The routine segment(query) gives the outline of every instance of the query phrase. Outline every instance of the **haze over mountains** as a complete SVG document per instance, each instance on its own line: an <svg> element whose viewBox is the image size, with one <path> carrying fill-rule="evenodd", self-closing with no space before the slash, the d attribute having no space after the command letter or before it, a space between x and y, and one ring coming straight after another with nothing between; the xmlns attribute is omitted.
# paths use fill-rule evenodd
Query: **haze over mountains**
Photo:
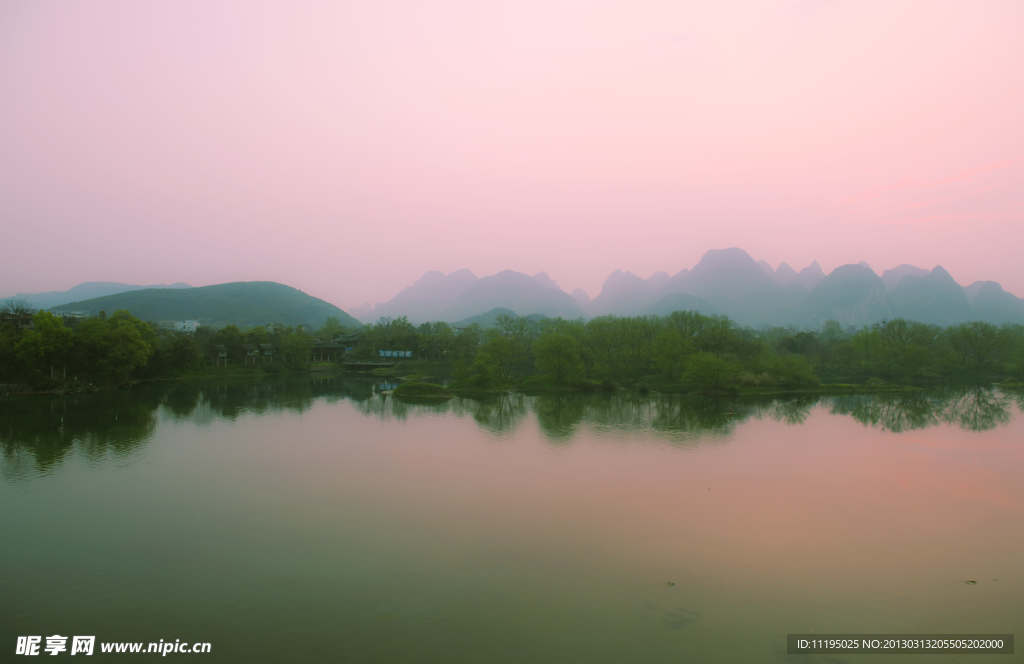
<svg viewBox="0 0 1024 664"><path fill-rule="evenodd" d="M525 315L572 318L606 315L668 314L676 310L696 310L706 314L724 314L743 325L792 325L815 328L831 318L845 325L866 325L898 317L944 326L975 319L995 323L1024 323L1024 302L993 281L979 281L962 288L941 265L930 270L906 264L876 274L867 263L842 265L826 276L816 261L798 271L784 262L774 269L764 261L756 261L740 248L707 251L697 265L672 275L660 271L645 279L627 271L615 270L594 298L579 288L567 294L544 271L533 276L509 270L480 278L464 268L447 275L431 270L387 302L346 312L287 286L262 281L193 288L183 283L148 287L109 282L86 282L66 291L23 295L34 308L100 310L127 308L147 320L198 318L206 324L318 324L332 314L349 327L387 317L407 316L414 323L441 320L454 323L492 320L499 310Z"/></svg>
<svg viewBox="0 0 1024 664"><path fill-rule="evenodd" d="M567 295L543 272L533 276L508 270L481 279L464 269L448 275L430 271L391 300L371 308L368 304L349 312L364 322L405 315L415 324L432 320L459 321L500 308L524 315L537 314L575 318L580 316L662 314L684 309L723 314L744 325L790 325L817 327L830 318L846 325L864 325L899 317L945 326L969 320L1024 323L1024 301L1007 292L996 282L978 282L962 288L940 265L930 270L904 264L877 275L867 263L842 265L826 276L816 261L798 271L784 262L774 269L764 261L757 262L741 249L709 250L692 270L684 269L672 276L660 271L646 279L618 269L607 278L600 293L592 298L580 288Z"/></svg>
<svg viewBox="0 0 1024 664"><path fill-rule="evenodd" d="M135 285L116 282L87 282L77 285L66 291L53 291L33 294L21 293L10 297L27 300L33 309L48 309L72 302L86 300L130 291L146 289L175 289L192 288L189 284L179 282L168 285Z"/></svg>

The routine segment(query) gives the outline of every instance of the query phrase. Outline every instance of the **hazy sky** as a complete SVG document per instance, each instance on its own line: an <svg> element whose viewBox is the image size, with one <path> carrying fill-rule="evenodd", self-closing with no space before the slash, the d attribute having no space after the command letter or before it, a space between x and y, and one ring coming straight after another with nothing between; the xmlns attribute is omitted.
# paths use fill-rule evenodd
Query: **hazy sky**
<svg viewBox="0 0 1024 664"><path fill-rule="evenodd" d="M643 276L693 266L707 249L742 246L755 258L802 268L816 258L825 270L864 259L878 272L904 261L928 268L941 263L961 284L991 278L1024 297L1024 2L1002 2L599 2L236 2L62 2L5 0L0 6L0 295L58 289L93 280L204 285L244 279L285 282L346 308L387 299L429 269L546 271L568 291L581 286L594 297L608 273L619 267Z"/></svg>

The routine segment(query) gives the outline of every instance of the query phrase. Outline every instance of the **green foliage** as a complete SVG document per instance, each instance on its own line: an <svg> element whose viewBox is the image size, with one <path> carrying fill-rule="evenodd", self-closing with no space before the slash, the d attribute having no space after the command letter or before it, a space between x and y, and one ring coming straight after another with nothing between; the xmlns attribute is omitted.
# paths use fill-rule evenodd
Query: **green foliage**
<svg viewBox="0 0 1024 664"><path fill-rule="evenodd" d="M73 345L74 333L68 328L64 327L62 319L46 311L40 310L33 317L33 329L26 330L15 348L18 357L31 367L41 371L49 371L52 375L55 366L65 364L67 356Z"/></svg>
<svg viewBox="0 0 1024 664"><path fill-rule="evenodd" d="M187 334L175 334L166 341L162 349L166 356L166 365L179 369L186 370L198 365L201 360L199 347L194 337Z"/></svg>
<svg viewBox="0 0 1024 664"><path fill-rule="evenodd" d="M559 380L573 380L582 375L584 368L579 352L577 340L568 333L550 332L543 335L533 343L533 351L536 358L535 362L537 369L543 373L552 374Z"/></svg>
<svg viewBox="0 0 1024 664"><path fill-rule="evenodd" d="M692 352L693 346L692 341L683 337L673 326L658 334L652 346L652 361L654 365L660 367L663 373L670 377L675 377L679 375L686 363L686 356Z"/></svg>
<svg viewBox="0 0 1024 664"><path fill-rule="evenodd" d="M245 337L236 325L227 325L215 333L211 340L212 345L222 345L226 347L228 352L228 357L232 359L241 359L244 355L244 346L246 342Z"/></svg>
<svg viewBox="0 0 1024 664"><path fill-rule="evenodd" d="M983 322L969 322L946 328L945 337L950 348L963 365L978 368L982 367L996 360L1006 349L1006 340L997 327L989 323Z"/></svg>
<svg viewBox="0 0 1024 664"><path fill-rule="evenodd" d="M759 389L815 389L822 378L830 385L869 385L871 376L895 386L925 384L948 379L992 382L1024 374L1024 326L966 323L946 328L900 319L857 329L829 320L819 330L788 328L739 328L725 316L707 316L694 311L676 311L666 316L599 316L588 321L516 316L509 312L495 312L492 326L484 332L478 324L458 329L443 321L414 326L405 318L383 318L345 339L348 357L375 361L380 350L406 350L422 361L449 362L457 384L481 391L504 390L515 384L547 385L591 390L602 383L615 390L618 383L664 391ZM69 373L108 382L213 369L214 346L224 346L231 368L247 359L245 345L272 344L274 372L304 367L315 339L329 340L344 332L342 317L327 317L315 332L279 324L249 326L244 332L234 324L215 330L204 326L192 335L159 330L120 309L110 316L93 317L70 329L59 318L44 312L36 315L33 329L14 330L10 325L0 332L0 375L7 379L45 376L66 364Z"/></svg>
<svg viewBox="0 0 1024 664"><path fill-rule="evenodd" d="M485 341L478 352L474 365L480 367L482 371L491 373L502 380L509 380L514 369L527 358L528 350L528 338L518 330L507 333L500 329L489 329L485 334Z"/></svg>
<svg viewBox="0 0 1024 664"><path fill-rule="evenodd" d="M328 316L322 326L315 332L315 336L320 339L327 340L331 340L337 337L344 332L344 327L337 316Z"/></svg>
<svg viewBox="0 0 1024 664"><path fill-rule="evenodd" d="M742 368L738 362L727 360L707 352L694 353L689 357L685 377L687 381L696 385L705 390L728 390L737 388Z"/></svg>
<svg viewBox="0 0 1024 664"><path fill-rule="evenodd" d="M279 351L285 360L291 362L305 362L309 355L313 341L306 333L301 330L289 330L281 335L278 343L279 347Z"/></svg>
<svg viewBox="0 0 1024 664"><path fill-rule="evenodd" d="M107 320L109 347L108 359L111 369L116 377L130 382L132 370L145 365L149 357L154 354L156 335L150 324L133 317L126 310L118 310Z"/></svg>
<svg viewBox="0 0 1024 664"><path fill-rule="evenodd" d="M804 357L792 356L776 358L773 369L774 380L775 384L788 389L794 389L804 387L816 387L820 385L820 381Z"/></svg>

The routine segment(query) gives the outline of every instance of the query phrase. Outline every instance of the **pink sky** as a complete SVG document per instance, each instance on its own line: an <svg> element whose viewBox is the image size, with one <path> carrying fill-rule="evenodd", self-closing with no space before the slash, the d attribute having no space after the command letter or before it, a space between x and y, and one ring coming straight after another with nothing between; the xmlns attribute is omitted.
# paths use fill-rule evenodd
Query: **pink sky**
<svg viewBox="0 0 1024 664"><path fill-rule="evenodd" d="M928 269L940 263L962 284L991 278L1024 297L1024 4L1017 2L557 2L213 2L209 1L68 3L6 0L0 7L0 221L3 232L0 295L63 289L84 281L209 284L246 279L285 282L345 308L388 299L427 270L469 269L481 276L509 268L530 273L546 270L567 291L580 286L593 296L616 267L647 275L693 266L707 249L741 246L755 258L802 268L816 258L825 270L865 259L878 273L905 261Z"/></svg>

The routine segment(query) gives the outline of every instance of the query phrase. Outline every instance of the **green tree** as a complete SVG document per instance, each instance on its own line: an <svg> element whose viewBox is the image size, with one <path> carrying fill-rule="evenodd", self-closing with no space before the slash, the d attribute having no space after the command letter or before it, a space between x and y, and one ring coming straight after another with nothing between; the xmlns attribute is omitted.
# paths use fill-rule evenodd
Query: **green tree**
<svg viewBox="0 0 1024 664"><path fill-rule="evenodd" d="M40 309L33 317L33 329L26 330L15 348L19 357L35 368L42 370L49 369L50 377L54 376L55 366L66 366L66 358L73 345L74 335L72 330L64 326L61 317Z"/></svg>
<svg viewBox="0 0 1024 664"><path fill-rule="evenodd" d="M963 323L946 329L944 335L949 346L963 365L979 368L995 359L1003 348L1005 342L1005 338L996 326L985 322L976 321Z"/></svg>
<svg viewBox="0 0 1024 664"><path fill-rule="evenodd" d="M738 363L728 361L706 352L700 352L690 356L686 373L687 380L705 389L713 389L717 390L728 389L735 387L742 369Z"/></svg>
<svg viewBox="0 0 1024 664"><path fill-rule="evenodd" d="M23 322L27 316L33 315L34 310L29 301L24 298L12 298L5 299L0 305L0 333L6 334L10 334L20 339L23 333Z"/></svg>
<svg viewBox="0 0 1024 664"><path fill-rule="evenodd" d="M816 387L821 383L804 357L793 355L777 359L773 371L778 385L790 389L801 387Z"/></svg>
<svg viewBox="0 0 1024 664"><path fill-rule="evenodd" d="M280 349L286 360L290 362L305 362L309 356L310 350L312 346L312 340L303 330L292 330L281 335L280 342Z"/></svg>
<svg viewBox="0 0 1024 664"><path fill-rule="evenodd" d="M579 378L584 369L576 339L572 336L566 333L551 332L543 335L533 343L533 350L536 357L536 367L543 373L552 374L559 380L571 380Z"/></svg>
<svg viewBox="0 0 1024 664"><path fill-rule="evenodd" d="M236 325L228 325L216 332L210 340L211 345L222 345L226 347L229 358L237 360L244 358L244 346L246 342L245 336Z"/></svg>
<svg viewBox="0 0 1024 664"><path fill-rule="evenodd" d="M339 320L336 316L328 316L323 324L315 333L318 338L325 340L333 340L345 331Z"/></svg>
<svg viewBox="0 0 1024 664"><path fill-rule="evenodd" d="M193 336L188 334L174 334L167 342L166 348L167 362L170 368L177 369L187 369L196 365L200 362L199 346Z"/></svg>
<svg viewBox="0 0 1024 664"><path fill-rule="evenodd" d="M130 383L132 371L147 364L148 359L155 352L156 336L151 325L134 317L126 310L117 310L107 320L109 344L108 360L112 371L117 378Z"/></svg>
<svg viewBox="0 0 1024 664"><path fill-rule="evenodd" d="M268 343L270 339L270 335L265 326L254 326L246 330L244 334L244 340L246 344L257 344Z"/></svg>
<svg viewBox="0 0 1024 664"><path fill-rule="evenodd" d="M511 375L512 369L520 357L516 343L511 339L492 329L486 335L487 340L481 347L474 364L482 366L489 365L494 374L503 379L508 379Z"/></svg>
<svg viewBox="0 0 1024 664"><path fill-rule="evenodd" d="M474 323L456 335L453 344L453 352L456 359L465 362L469 362L473 359L481 344L481 340L483 335L481 327L476 323Z"/></svg>
<svg viewBox="0 0 1024 664"><path fill-rule="evenodd" d="M529 319L512 314L499 314L496 318L496 328L488 331L487 338L484 344L484 348L496 363L498 375L502 378L510 378L514 368L528 358L531 329Z"/></svg>
<svg viewBox="0 0 1024 664"><path fill-rule="evenodd" d="M687 353L692 352L692 344L681 336L675 327L669 327L657 336L652 346L652 362L656 368L671 377L677 377L685 365Z"/></svg>

